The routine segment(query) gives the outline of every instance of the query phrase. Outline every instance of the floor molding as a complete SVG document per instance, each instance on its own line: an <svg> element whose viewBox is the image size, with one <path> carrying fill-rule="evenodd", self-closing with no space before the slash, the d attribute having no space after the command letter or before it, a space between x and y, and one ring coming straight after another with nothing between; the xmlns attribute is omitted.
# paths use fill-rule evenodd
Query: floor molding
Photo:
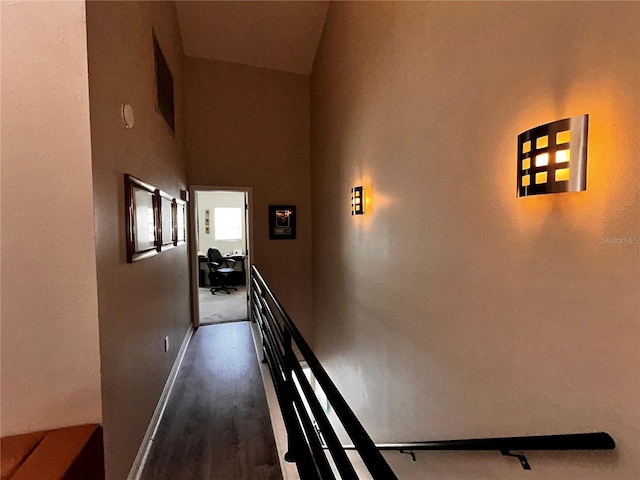
<svg viewBox="0 0 640 480"><path fill-rule="evenodd" d="M174 384L190 340L194 332L193 326L190 326L184 338L173 365L168 377L161 395L133 464L128 476L126 480L139 480L141 476L152 445Z"/></svg>
<svg viewBox="0 0 640 480"><path fill-rule="evenodd" d="M262 342L259 328L257 323L250 323L255 348L259 364L271 419L272 428L276 445L283 480L300 480L296 465L297 464L284 461L284 456L288 448L287 435L284 422L275 391L269 368L266 364L260 363L263 356Z"/></svg>

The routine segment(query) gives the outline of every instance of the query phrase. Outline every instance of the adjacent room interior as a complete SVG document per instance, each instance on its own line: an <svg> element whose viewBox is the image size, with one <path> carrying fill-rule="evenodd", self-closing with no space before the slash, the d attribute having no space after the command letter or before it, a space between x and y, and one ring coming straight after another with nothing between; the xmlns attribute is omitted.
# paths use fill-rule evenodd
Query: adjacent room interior
<svg viewBox="0 0 640 480"><path fill-rule="evenodd" d="M248 313L246 281L247 225L247 193L242 191L212 190L212 191L195 191L196 234L198 264L198 285L199 325L205 325L247 320Z"/></svg>

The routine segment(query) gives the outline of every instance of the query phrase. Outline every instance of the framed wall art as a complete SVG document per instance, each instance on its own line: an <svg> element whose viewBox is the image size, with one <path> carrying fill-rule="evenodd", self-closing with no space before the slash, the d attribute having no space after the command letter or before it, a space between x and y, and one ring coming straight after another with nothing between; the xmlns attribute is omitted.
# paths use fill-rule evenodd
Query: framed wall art
<svg viewBox="0 0 640 480"><path fill-rule="evenodd" d="M296 206L292 205L269 205L269 238L273 240L279 240L296 239Z"/></svg>
<svg viewBox="0 0 640 480"><path fill-rule="evenodd" d="M160 250L163 251L174 247L175 243L175 229L174 198L165 192L157 190L157 196L159 199L159 213L160 223L159 228Z"/></svg>
<svg viewBox="0 0 640 480"><path fill-rule="evenodd" d="M150 257L168 249L186 243L187 214L186 207L187 202L176 198L150 184L146 183L131 175L125 173L125 202L126 242L127 262L130 263Z"/></svg>
<svg viewBox="0 0 640 480"><path fill-rule="evenodd" d="M174 213L174 245L177 246L185 243L186 241L187 222L186 221L187 216L186 209L186 202L182 200L178 199L173 199Z"/></svg>
<svg viewBox="0 0 640 480"><path fill-rule="evenodd" d="M131 263L157 254L159 250L158 246L159 242L159 210L158 197L156 193L156 188L130 175L125 174L125 197L126 219L126 238L127 262Z"/></svg>

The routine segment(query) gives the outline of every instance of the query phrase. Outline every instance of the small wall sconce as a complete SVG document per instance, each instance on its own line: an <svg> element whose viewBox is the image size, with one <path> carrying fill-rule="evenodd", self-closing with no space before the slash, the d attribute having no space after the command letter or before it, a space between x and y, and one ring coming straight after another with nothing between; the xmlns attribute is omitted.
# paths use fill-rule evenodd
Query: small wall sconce
<svg viewBox="0 0 640 480"><path fill-rule="evenodd" d="M537 127L518 135L518 150L517 185L518 197L552 193L586 191L587 156L588 114L556 121Z"/></svg>
<svg viewBox="0 0 640 480"><path fill-rule="evenodd" d="M351 211L352 215L358 215L364 213L364 202L363 187L361 186L351 188Z"/></svg>

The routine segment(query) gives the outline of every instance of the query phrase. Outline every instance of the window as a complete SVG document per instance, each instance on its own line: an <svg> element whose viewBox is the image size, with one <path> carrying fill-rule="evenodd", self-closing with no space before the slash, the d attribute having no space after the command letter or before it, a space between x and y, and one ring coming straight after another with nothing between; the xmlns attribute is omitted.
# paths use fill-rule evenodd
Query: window
<svg viewBox="0 0 640 480"><path fill-rule="evenodd" d="M242 241L242 208L214 208L214 225L215 241L238 242Z"/></svg>

